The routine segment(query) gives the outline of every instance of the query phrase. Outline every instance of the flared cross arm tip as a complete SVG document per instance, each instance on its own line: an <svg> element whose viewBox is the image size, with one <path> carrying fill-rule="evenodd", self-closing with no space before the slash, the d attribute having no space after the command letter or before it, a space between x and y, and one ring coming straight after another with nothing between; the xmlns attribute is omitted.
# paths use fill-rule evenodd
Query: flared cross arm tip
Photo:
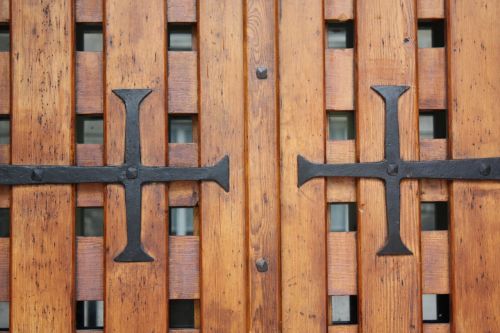
<svg viewBox="0 0 500 333"><path fill-rule="evenodd" d="M137 262L153 262L154 258L147 254L142 247L143 246L132 247L134 246L129 246L127 245L123 251L113 259L116 262L126 263Z"/></svg>
<svg viewBox="0 0 500 333"><path fill-rule="evenodd" d="M389 235L385 244L377 253L378 256L397 256L414 255L407 247L403 242L401 238L399 233L394 233Z"/></svg>
<svg viewBox="0 0 500 333"><path fill-rule="evenodd" d="M230 188L230 177L229 172L230 160L228 155L225 155L223 158L212 167L211 166L210 172L209 179L213 181L219 185L225 192L229 192Z"/></svg>
<svg viewBox="0 0 500 333"><path fill-rule="evenodd" d="M307 182L312 179L316 177L317 177L314 172L314 168L315 164L311 162L301 155L297 155L297 172L298 180L297 185L299 188Z"/></svg>

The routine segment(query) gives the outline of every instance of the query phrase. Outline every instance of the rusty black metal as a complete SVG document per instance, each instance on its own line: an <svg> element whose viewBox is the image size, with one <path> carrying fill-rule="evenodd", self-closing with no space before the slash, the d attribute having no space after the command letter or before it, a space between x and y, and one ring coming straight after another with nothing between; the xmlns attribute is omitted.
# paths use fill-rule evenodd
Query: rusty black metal
<svg viewBox="0 0 500 333"><path fill-rule="evenodd" d="M257 67L256 71L256 75L258 79L267 79L268 74L267 72L267 68L265 67Z"/></svg>
<svg viewBox="0 0 500 333"><path fill-rule="evenodd" d="M145 166L141 164L139 114L140 104L152 91L148 89L121 89L112 91L125 103L126 115L125 144L125 164L114 166L88 167L76 166L42 166L0 165L0 185L24 185L57 184L101 183L110 184L120 184L125 187L127 243L124 249L114 260L118 262L143 262L155 260L143 250L141 240L141 213L142 185L149 183L162 183L176 181L214 181L227 192L229 191L229 157L225 156L213 166L196 168L182 167L161 167Z"/></svg>
<svg viewBox="0 0 500 333"><path fill-rule="evenodd" d="M257 271L263 273L268 271L268 265L267 261L263 258L260 258L256 260L256 265Z"/></svg>
<svg viewBox="0 0 500 333"><path fill-rule="evenodd" d="M410 88L406 86L372 86L373 90L379 94L385 101L385 160L378 162L343 164L320 164L311 162L302 156L298 155L298 183L299 187L311 179L319 177L339 177L372 178L383 180L385 184L387 220L388 226L388 235L386 243L379 251L377 255L411 255L412 253L403 242L400 235L400 182L405 179L436 179L459 180L500 180L500 157L452 160L418 161L405 161L400 159L400 147L398 119L398 99Z"/></svg>

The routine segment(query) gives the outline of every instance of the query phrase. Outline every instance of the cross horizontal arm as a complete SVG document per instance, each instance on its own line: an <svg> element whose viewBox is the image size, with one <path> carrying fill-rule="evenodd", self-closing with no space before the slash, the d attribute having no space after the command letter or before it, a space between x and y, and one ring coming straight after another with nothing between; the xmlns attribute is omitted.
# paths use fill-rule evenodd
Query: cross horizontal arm
<svg viewBox="0 0 500 333"><path fill-rule="evenodd" d="M407 178L420 179L424 178L429 179L469 180L500 180L500 158L481 158L479 159L445 160L410 162L401 162L400 166L401 178Z"/></svg>

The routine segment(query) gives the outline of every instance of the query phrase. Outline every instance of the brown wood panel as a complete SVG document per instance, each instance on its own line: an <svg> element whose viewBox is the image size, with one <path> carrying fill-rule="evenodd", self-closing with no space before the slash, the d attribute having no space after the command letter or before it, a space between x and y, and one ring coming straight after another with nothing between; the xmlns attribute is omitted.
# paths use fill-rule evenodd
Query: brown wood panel
<svg viewBox="0 0 500 333"><path fill-rule="evenodd" d="M0 144L0 164L9 164L10 162L10 144Z"/></svg>
<svg viewBox="0 0 500 333"><path fill-rule="evenodd" d="M76 300L103 300L104 266L104 242L103 237L77 237L76 250Z"/></svg>
<svg viewBox="0 0 500 333"><path fill-rule="evenodd" d="M357 333L358 331L358 325L335 325L333 326L329 326L328 329L328 333Z"/></svg>
<svg viewBox="0 0 500 333"><path fill-rule="evenodd" d="M474 2L463 0L448 0L447 4L448 12L448 39L450 45L448 53L449 75L449 112L451 124L451 152L453 158L494 157L500 156L500 114L498 110L498 88L500 81L500 53L498 16L500 5L499 1L484 1ZM451 191L451 233L450 237L452 262L451 268L452 320L452 331L461 332L500 331L500 309L495 301L500 299L500 271L498 257L498 245L500 241L500 226L498 218L498 203L500 199L500 182L460 182L452 182Z"/></svg>
<svg viewBox="0 0 500 333"><path fill-rule="evenodd" d="M451 324L423 324L423 333L447 333L451 332L450 325Z"/></svg>
<svg viewBox="0 0 500 333"><path fill-rule="evenodd" d="M0 52L0 114L9 114L10 112L10 52Z"/></svg>
<svg viewBox="0 0 500 333"><path fill-rule="evenodd" d="M0 0L0 22L8 22L10 18L9 7L9 0Z"/></svg>
<svg viewBox="0 0 500 333"><path fill-rule="evenodd" d="M10 207L10 201L11 191L9 186L2 186L4 185L0 186L0 208L6 208Z"/></svg>
<svg viewBox="0 0 500 333"><path fill-rule="evenodd" d="M448 231L423 231L421 237L422 247L422 289L424 294L448 294L450 289L449 268L449 250Z"/></svg>
<svg viewBox="0 0 500 333"><path fill-rule="evenodd" d="M10 292L9 291L9 265L10 259L9 261L10 247L10 238L0 238L0 302L5 302L10 300L9 297Z"/></svg>
<svg viewBox="0 0 500 333"><path fill-rule="evenodd" d="M229 0L201 1L199 5L200 99L200 147L201 165L211 165L227 154L230 158L230 191L227 193L214 183L202 183L200 208L202 292L201 301L201 327L203 332L247 332L247 301L246 224L245 211L246 193L244 175L244 115L243 6L242 2Z"/></svg>
<svg viewBox="0 0 500 333"><path fill-rule="evenodd" d="M75 0L76 22L93 23L103 22L103 0Z"/></svg>
<svg viewBox="0 0 500 333"><path fill-rule="evenodd" d="M200 299L200 277L199 273L200 265L199 255L200 251L200 241L198 236L169 236L169 299Z"/></svg>
<svg viewBox="0 0 500 333"><path fill-rule="evenodd" d="M103 54L100 52L76 52L76 112L80 114L102 114L103 110Z"/></svg>
<svg viewBox="0 0 500 333"><path fill-rule="evenodd" d="M246 4L246 51L247 89L246 100L247 118L246 129L247 137L246 152L246 183L248 194L247 214L248 218L249 312L249 332L281 332L280 261L280 228L279 165L278 127L277 62L277 18L277 1L261 0L249 0ZM263 257L268 263L268 271L264 273L258 272L255 262ZM256 70L259 66L267 67L268 75L266 80L257 79Z"/></svg>
<svg viewBox="0 0 500 333"><path fill-rule="evenodd" d="M446 63L446 48L420 48L418 51L418 73L419 95L419 109L447 109Z"/></svg>
<svg viewBox="0 0 500 333"><path fill-rule="evenodd" d="M436 180L426 179L420 181L420 195L421 201L448 201L448 182L445 180ZM420 141L420 160L444 160L448 158L448 143L447 139L424 139Z"/></svg>
<svg viewBox="0 0 500 333"><path fill-rule="evenodd" d="M198 204L199 198L199 184L196 182L174 182L169 184L169 197L168 195L169 202L169 206L194 206Z"/></svg>
<svg viewBox="0 0 500 333"><path fill-rule="evenodd" d="M282 250L282 309L283 331L290 332L326 332L327 315L326 226L325 180L316 178L299 188L297 186L297 155L302 155L314 162L325 162L325 133L324 50L324 32L323 3L319 1L290 0L281 2L279 17L280 101L281 220Z"/></svg>
<svg viewBox="0 0 500 333"><path fill-rule="evenodd" d="M167 0L168 7L167 11L168 15L168 22L180 22L184 23L191 22L196 22L197 19L196 14L196 6L197 0Z"/></svg>
<svg viewBox="0 0 500 333"><path fill-rule="evenodd" d="M197 51L170 51L168 54L168 64L169 68L168 73L168 113L181 113L194 114L198 112L198 88L197 65Z"/></svg>
<svg viewBox="0 0 500 333"><path fill-rule="evenodd" d="M21 1L11 1L11 32L14 37L11 47L11 57L12 131L12 163L17 164L46 164L67 165L73 163L72 114L74 106L73 52L73 13L72 2L68 0L55 1L41 0L27 4ZM41 186L22 186L12 188L10 278L11 289L10 328L16 332L63 332L74 326L75 269L74 260L75 253L74 226L74 197L71 185L54 186L45 185Z"/></svg>
<svg viewBox="0 0 500 333"><path fill-rule="evenodd" d="M137 6L137 0L106 0L105 5L106 31L105 35L106 65L105 96L106 164L113 165L123 163L124 143L124 107L119 98L112 93L112 89L125 88L149 88L154 90L141 105L140 116L142 164L152 166L165 165L167 156L166 83L167 60L166 31L166 2L162 0L148 1L148 6ZM167 198L165 185L151 184L142 187L142 240L145 250L154 258L154 262L142 263L118 263L113 260L126 244L125 200L123 187L116 185L106 186L105 201L106 226L105 231L106 252L105 257L105 326L107 332L128 332L149 331L162 332L167 330L168 316L168 259Z"/></svg>
<svg viewBox="0 0 500 333"><path fill-rule="evenodd" d="M440 19L445 18L445 0L417 0L417 14L419 19Z"/></svg>
<svg viewBox="0 0 500 333"><path fill-rule="evenodd" d="M399 100L399 114L401 159L414 160L419 159L418 142L417 73L416 58L417 54L416 27L416 0L399 0L397 7L393 2L382 0L371 1L358 1L356 9L357 21L356 43L357 51L357 118L359 158L361 162L381 161L384 157L384 124L385 114L383 100L371 89L371 85L407 85L412 88ZM364 332L420 332L422 328L421 318L420 235L418 181L404 181L401 185L401 233L403 241L414 254L410 256L377 256L377 252L385 244L387 235L386 206L384 184L378 180L361 179L358 186L358 205L363 208L358 211L359 315L360 328Z"/></svg>
<svg viewBox="0 0 500 333"><path fill-rule="evenodd" d="M356 232L329 232L328 235L327 245L328 261L328 295L357 295L357 265Z"/></svg>
<svg viewBox="0 0 500 333"><path fill-rule="evenodd" d="M198 160L198 143L170 143L168 152L169 156L169 166L178 167L195 167L199 165Z"/></svg>
<svg viewBox="0 0 500 333"><path fill-rule="evenodd" d="M354 178L327 178L327 202L352 202L356 201L356 183ZM356 161L355 140L346 140L344 141L327 141L326 146L326 157L327 163L353 163Z"/></svg>
<svg viewBox="0 0 500 333"><path fill-rule="evenodd" d="M325 0L325 20L333 20L342 21L349 20L354 18L354 0Z"/></svg>
<svg viewBox="0 0 500 333"><path fill-rule="evenodd" d="M78 184L77 187L77 207L98 207L104 205L104 184Z"/></svg>
<svg viewBox="0 0 500 333"><path fill-rule="evenodd" d="M104 159L103 144L76 144L76 164L80 166L102 166L104 162L103 159Z"/></svg>
<svg viewBox="0 0 500 333"><path fill-rule="evenodd" d="M326 106L327 110L354 110L354 53L353 49L329 49L327 48L325 52L325 78L326 100Z"/></svg>

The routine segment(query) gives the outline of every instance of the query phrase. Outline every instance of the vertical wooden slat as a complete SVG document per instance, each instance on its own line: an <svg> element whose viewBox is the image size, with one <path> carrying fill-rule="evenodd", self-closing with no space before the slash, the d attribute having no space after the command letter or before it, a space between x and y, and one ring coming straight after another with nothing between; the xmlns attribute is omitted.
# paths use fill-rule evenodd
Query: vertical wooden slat
<svg viewBox="0 0 500 333"><path fill-rule="evenodd" d="M500 114L498 110L498 101L500 81L500 45L498 41L500 30L497 22L500 5L499 1L486 1L449 0L447 4L448 8L448 35L449 45L448 52L449 74L449 106L451 122L451 152L454 159L492 157L500 156ZM452 265L451 264L452 332L500 332L500 308L497 301L500 297L498 246L500 242L500 225L498 217L498 203L500 199L500 182L460 182L452 182L451 191L451 223L450 230Z"/></svg>
<svg viewBox="0 0 500 333"><path fill-rule="evenodd" d="M73 144L72 123L74 106L73 21L72 0L42 0L38 1L12 1L11 31L13 36L11 48L12 78L12 164L37 164L70 165L73 160ZM54 186L15 186L12 191L11 240L11 332L65 332L74 327L73 310L75 284L74 279L74 198L72 186L68 185Z"/></svg>
<svg viewBox="0 0 500 333"><path fill-rule="evenodd" d="M10 58L8 52L0 52L0 114L10 114Z"/></svg>
<svg viewBox="0 0 500 333"><path fill-rule="evenodd" d="M326 223L325 182L322 178L311 181L300 188L297 187L297 155L301 154L310 160L317 162L324 162L325 129L324 72L324 25L322 1L282 0L279 7L280 100L281 213L282 257L282 310L283 330L287 332L326 332L327 289L326 284Z"/></svg>
<svg viewBox="0 0 500 333"><path fill-rule="evenodd" d="M249 332L280 332L280 277L279 186L278 139L277 80L276 1L262 0L248 0L246 7L246 31L247 49L246 63L248 80L247 85L247 176L248 198L247 212L248 216L249 258L249 314L250 322ZM263 273L258 271L255 264L261 257L267 261L269 270ZM256 77L256 67L266 67L269 75L264 81Z"/></svg>
<svg viewBox="0 0 500 333"><path fill-rule="evenodd" d="M167 153L166 140L166 70L167 66L166 41L166 2L162 0L148 1L148 5L140 6L135 0L106 0L105 5L105 48L106 62L105 95L106 163L110 165L123 164L124 144L124 128L125 110L120 100L112 93L112 89L125 88L148 88L154 90L141 105L140 118L142 164L152 166L165 165ZM113 260L126 244L125 196L123 188L117 185L107 186L105 197L105 245L106 249L105 270L105 326L107 332L163 332L167 330L168 299L167 270L168 266L167 253L168 245L166 185L152 184L143 186L142 191L142 238L144 249L156 260L145 263L118 263Z"/></svg>
<svg viewBox="0 0 500 333"><path fill-rule="evenodd" d="M0 0L0 22L8 22L9 20L10 15L9 10L9 0Z"/></svg>
<svg viewBox="0 0 500 333"><path fill-rule="evenodd" d="M202 264L201 293L201 324L203 332L247 332L247 285L245 204L246 200L244 176L244 92L243 33L243 5L240 0L199 1L199 38L200 88L200 153L202 166L215 163L227 154L230 158L230 191L226 193L214 183L201 183L201 260Z"/></svg>
<svg viewBox="0 0 500 333"><path fill-rule="evenodd" d="M360 162L381 161L384 157L384 126L385 114L383 100L371 89L371 85L408 85L411 89L403 95L399 102L399 114L401 158L408 160L418 160L418 125L416 61L416 13L415 0L388 1L383 0L357 1L357 34L356 38L357 56L357 103L358 153ZM381 181L361 179L359 183L358 192L359 221L358 226L359 297L360 323L361 332L421 332L421 315L420 246L418 181L403 181L401 187L401 233L403 241L414 254L410 256L389 256L381 257L376 254L385 243L387 235L386 206L384 185Z"/></svg>

